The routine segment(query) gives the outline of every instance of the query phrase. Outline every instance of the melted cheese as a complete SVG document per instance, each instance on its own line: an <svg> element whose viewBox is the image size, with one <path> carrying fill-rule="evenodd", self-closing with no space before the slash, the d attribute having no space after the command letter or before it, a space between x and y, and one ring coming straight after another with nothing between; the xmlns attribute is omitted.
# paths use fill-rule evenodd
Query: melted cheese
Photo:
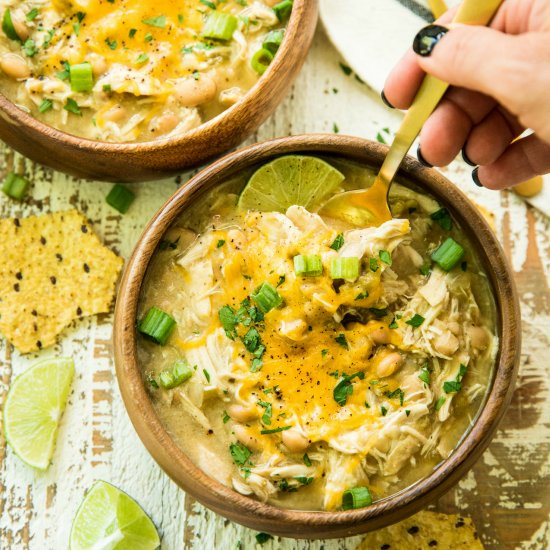
<svg viewBox="0 0 550 550"><path fill-rule="evenodd" d="M239 367L248 377L239 391L238 399L253 403L260 399L271 403L273 412L270 428L283 428L298 422L311 441L327 441L341 433L364 426L376 426L382 413L365 407L365 393L377 377L376 370L382 354L373 353L374 345L369 335L382 328L387 330L388 322L372 320L366 324L352 323L346 330L332 318L340 306L375 307L383 293L380 269L375 272L368 270L358 282L344 284L336 291L329 273L330 259L338 254L329 247L337 233L333 230L296 233L286 217L276 214L250 214L242 224L244 230L214 231L209 253L223 274L219 281L220 291L213 295L215 312L226 303L237 310L242 302L265 280L275 288L283 274L286 280L277 288L285 304L265 315L264 328L259 330L266 351L263 357L263 367L256 373L249 373L250 355L239 340L235 341L236 355L245 360L245 367ZM321 277L295 277L292 257L299 253L318 254L323 257L324 273ZM353 392L343 407L335 401L333 391L343 375L350 375L357 372L364 374L364 379L353 378ZM391 331L390 343L396 346L403 344L396 331ZM349 349L342 346L335 338L344 333ZM254 434L260 436L261 424L249 427ZM215 245L219 238L226 244L218 249ZM212 322L216 328L220 326L217 316ZM368 297L356 300L357 296L366 293Z"/></svg>

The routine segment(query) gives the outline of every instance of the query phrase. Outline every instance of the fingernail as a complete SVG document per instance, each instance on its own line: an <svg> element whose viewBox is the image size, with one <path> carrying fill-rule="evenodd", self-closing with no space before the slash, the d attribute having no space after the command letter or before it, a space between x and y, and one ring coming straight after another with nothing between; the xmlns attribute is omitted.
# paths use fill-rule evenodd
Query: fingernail
<svg viewBox="0 0 550 550"><path fill-rule="evenodd" d="M426 161L422 154L420 145L419 147L418 145L417 152L417 156L418 160L422 165L426 167L431 168L433 167L433 165Z"/></svg>
<svg viewBox="0 0 550 550"><path fill-rule="evenodd" d="M480 180L479 177L478 170L479 172L479 167L477 167L473 170L472 174L472 178L477 187L483 187L483 185Z"/></svg>
<svg viewBox="0 0 550 550"><path fill-rule="evenodd" d="M465 162L469 165L476 168L477 164L471 161L466 152L465 147L462 150L462 157Z"/></svg>
<svg viewBox="0 0 550 550"><path fill-rule="evenodd" d="M385 105L390 108L393 109L395 108L389 101L386 96L384 90L382 90L381 94L381 98Z"/></svg>
<svg viewBox="0 0 550 550"><path fill-rule="evenodd" d="M413 40L413 48L414 52L421 56L425 57L430 55L435 47L441 39L448 31L448 29L439 25L429 25L420 30Z"/></svg>

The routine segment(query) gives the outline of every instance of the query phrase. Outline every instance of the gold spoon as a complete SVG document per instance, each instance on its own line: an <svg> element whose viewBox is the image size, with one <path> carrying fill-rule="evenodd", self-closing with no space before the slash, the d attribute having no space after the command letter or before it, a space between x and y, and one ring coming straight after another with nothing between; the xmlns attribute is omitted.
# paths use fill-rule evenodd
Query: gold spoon
<svg viewBox="0 0 550 550"><path fill-rule="evenodd" d="M436 107L448 88L448 84L430 75L426 75L410 108L407 112L374 183L369 188L341 193L328 200L319 210L319 214L325 217L344 221L352 225L363 227L378 226L392 218L388 203L388 194L391 183L403 160L427 119ZM464 0L452 23L478 25L485 25L489 23L503 0Z"/></svg>

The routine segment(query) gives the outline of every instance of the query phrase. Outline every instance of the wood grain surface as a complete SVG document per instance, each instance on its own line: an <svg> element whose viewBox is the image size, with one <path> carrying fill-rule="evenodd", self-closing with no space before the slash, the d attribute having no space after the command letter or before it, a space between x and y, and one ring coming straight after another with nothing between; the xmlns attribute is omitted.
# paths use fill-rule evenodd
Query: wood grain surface
<svg viewBox="0 0 550 550"><path fill-rule="evenodd" d="M256 545L255 532L222 519L186 497L155 464L138 439L124 409L114 377L111 349L112 314L80 320L65 331L57 347L23 357L0 339L0 407L13 378L39 358L60 355L73 355L77 369L73 388L61 427L52 465L46 473L35 472L22 464L0 438L0 549L66 549L72 518L86 490L97 479L108 480L134 497L151 516L160 531L165 549L202 550L234 550L240 540L243 549L320 550L354 550L361 537L324 541L299 541L277 538L261 546ZM515 195L479 189L470 181L470 168L458 161L443 172L475 200L495 214L497 233L512 263L520 297L523 317L523 344L520 374L513 400L493 442L471 472L436 505L441 512L461 512L473 517L486 548L542 550L550 547L550 357L550 220L527 206ZM386 109L376 95L350 75L345 75L322 30L318 30L310 56L286 100L249 143L273 137L308 132L339 132L373 138L385 127L395 131L402 115ZM29 197L22 205L0 196L0 216L21 216L76 207L87 215L104 242L127 259L147 220L190 174L174 179L131 185L138 198L124 217L113 210L103 201L111 184L78 180L39 167L6 149L0 160L0 171L15 169L26 173L33 182Z"/></svg>

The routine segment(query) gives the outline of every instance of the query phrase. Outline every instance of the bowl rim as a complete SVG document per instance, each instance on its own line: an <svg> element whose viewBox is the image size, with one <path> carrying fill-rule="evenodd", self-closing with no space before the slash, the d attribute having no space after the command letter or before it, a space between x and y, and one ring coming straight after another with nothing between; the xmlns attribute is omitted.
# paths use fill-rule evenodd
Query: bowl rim
<svg viewBox="0 0 550 550"><path fill-rule="evenodd" d="M306 9L310 0L294 0L294 6L287 24L284 39L274 59L267 69L241 99L211 119L194 128L179 135L158 138L154 140L135 142L112 142L81 137L59 129L44 122L34 117L10 99L0 91L0 113L6 113L13 121L38 133L46 135L51 139L81 149L90 149L97 152L116 153L128 153L136 151L145 152L154 152L160 149L181 145L196 138L202 134L215 131L216 126L245 114L250 103L255 103L257 99L263 95L265 82L269 80L280 72L280 68L292 47L294 37L300 33L302 21L311 15L311 10ZM318 18L317 9L313 11Z"/></svg>
<svg viewBox="0 0 550 550"><path fill-rule="evenodd" d="M404 489L365 508L346 511L307 511L283 509L240 494L210 477L192 462L174 442L159 420L143 383L136 357L136 319L139 296L144 277L152 255L164 233L193 198L207 191L237 171L261 161L285 154L324 154L359 159L366 164L380 165L388 150L387 146L358 137L328 134L311 134L270 140L252 145L229 154L207 167L179 188L155 215L143 232L126 266L120 286L115 310L114 343L117 379L128 414L141 439L153 457L172 479L201 503L221 514L249 526L263 525L266 530L288 536L300 536L299 529L313 529L326 536L326 529L336 529L335 536L362 532L388 524L417 511L419 500L436 498L458 481L488 445L511 398L519 364L521 338L519 302L509 263L494 233L477 209L464 194L440 173L422 166L413 158L407 157L400 171L402 178L419 184L450 210L474 245L490 279L496 305L498 333L501 337L490 389L473 425L448 458L443 460L430 474ZM453 204L460 204L460 210L453 208Z"/></svg>

